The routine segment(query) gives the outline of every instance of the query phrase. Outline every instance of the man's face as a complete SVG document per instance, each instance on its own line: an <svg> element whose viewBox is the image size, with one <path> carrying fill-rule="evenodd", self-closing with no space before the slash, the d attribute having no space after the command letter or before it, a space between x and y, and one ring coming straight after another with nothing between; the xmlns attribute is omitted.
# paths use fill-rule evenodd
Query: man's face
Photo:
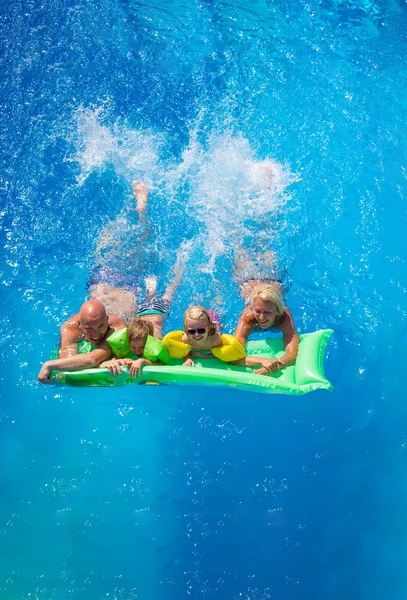
<svg viewBox="0 0 407 600"><path fill-rule="evenodd" d="M85 338L94 345L98 345L104 340L106 335L109 328L107 315L103 315L105 316L93 317L88 316L79 321L80 323L80 329Z"/></svg>
<svg viewBox="0 0 407 600"><path fill-rule="evenodd" d="M145 346L147 338L147 336L139 338L133 337L130 340L130 346L131 352L137 355L137 356L141 356L143 353Z"/></svg>

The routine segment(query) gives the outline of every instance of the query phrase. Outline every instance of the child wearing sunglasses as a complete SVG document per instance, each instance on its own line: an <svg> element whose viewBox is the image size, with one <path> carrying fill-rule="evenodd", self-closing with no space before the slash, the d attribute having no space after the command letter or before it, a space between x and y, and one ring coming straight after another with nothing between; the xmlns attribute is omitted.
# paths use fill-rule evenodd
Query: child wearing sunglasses
<svg viewBox="0 0 407 600"><path fill-rule="evenodd" d="M184 313L184 328L185 332L181 339L182 342L191 346L191 349L182 366L194 366L193 357L200 358L213 358L212 348L222 346L223 343L219 329L219 325L213 312L207 310L201 306L192 306Z"/></svg>

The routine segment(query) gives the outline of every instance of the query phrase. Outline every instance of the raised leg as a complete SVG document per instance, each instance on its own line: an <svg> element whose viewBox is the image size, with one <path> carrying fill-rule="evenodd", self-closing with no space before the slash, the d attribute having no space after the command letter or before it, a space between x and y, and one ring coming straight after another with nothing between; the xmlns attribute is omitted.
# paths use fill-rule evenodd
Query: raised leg
<svg viewBox="0 0 407 600"><path fill-rule="evenodd" d="M163 297L171 303L177 289L181 283L186 266L191 254L192 250L193 240L189 240L183 242L178 249L176 258L176 262L173 268L173 272L174 274L173 278L167 287Z"/></svg>
<svg viewBox="0 0 407 600"><path fill-rule="evenodd" d="M279 282L275 281L272 274L276 271L277 263L274 253L271 251L266 251L253 257L245 250L241 249L236 251L233 275L235 281L239 287L241 296L247 302L257 286L263 283L276 284L281 292L281 286Z"/></svg>

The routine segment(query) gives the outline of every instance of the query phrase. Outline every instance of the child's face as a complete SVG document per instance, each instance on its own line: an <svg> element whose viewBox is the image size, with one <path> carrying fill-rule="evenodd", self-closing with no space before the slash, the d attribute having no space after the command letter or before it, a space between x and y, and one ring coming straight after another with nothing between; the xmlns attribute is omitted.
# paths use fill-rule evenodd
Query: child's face
<svg viewBox="0 0 407 600"><path fill-rule="evenodd" d="M133 337L129 340L131 352L139 356L141 356L144 350L145 344L146 344L147 336L140 338Z"/></svg>
<svg viewBox="0 0 407 600"><path fill-rule="evenodd" d="M186 330L187 336L196 341L202 341L206 340L209 334L209 324L205 318L203 319L195 320L191 319L187 319L186 324Z"/></svg>

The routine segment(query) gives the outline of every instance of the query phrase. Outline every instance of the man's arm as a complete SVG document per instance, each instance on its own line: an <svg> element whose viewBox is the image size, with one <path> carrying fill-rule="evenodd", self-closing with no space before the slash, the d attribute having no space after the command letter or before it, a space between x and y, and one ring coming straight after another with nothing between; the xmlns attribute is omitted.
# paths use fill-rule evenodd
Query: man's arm
<svg viewBox="0 0 407 600"><path fill-rule="evenodd" d="M253 328L254 320L253 314L251 308L244 310L239 320L234 333L234 336L239 339L240 342L245 346L247 339L251 333Z"/></svg>
<svg viewBox="0 0 407 600"><path fill-rule="evenodd" d="M52 370L62 370L73 371L96 367L101 363L109 358L112 354L109 345L105 343L89 353L75 355L70 357L51 360L45 362L42 367L38 376L38 381L45 383L50 381L49 376Z"/></svg>
<svg viewBox="0 0 407 600"><path fill-rule="evenodd" d="M80 337L79 320L79 314L76 314L62 325L60 332L60 344L59 351L58 355L60 359L64 359L78 354L78 338Z"/></svg>

